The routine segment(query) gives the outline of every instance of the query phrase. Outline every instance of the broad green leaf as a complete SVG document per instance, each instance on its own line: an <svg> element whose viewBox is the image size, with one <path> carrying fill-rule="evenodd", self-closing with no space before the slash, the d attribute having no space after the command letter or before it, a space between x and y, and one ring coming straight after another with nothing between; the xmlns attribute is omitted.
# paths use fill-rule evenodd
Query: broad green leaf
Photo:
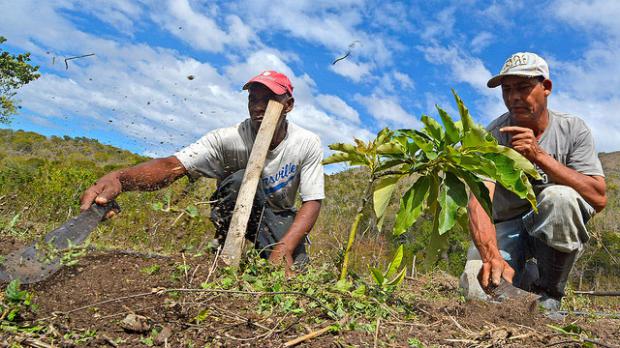
<svg viewBox="0 0 620 348"><path fill-rule="evenodd" d="M444 132L441 126L437 121L430 117L426 115L423 115L421 119L421 120L424 124L427 131L427 134L433 137L437 142L441 142L443 140L444 136Z"/></svg>
<svg viewBox="0 0 620 348"><path fill-rule="evenodd" d="M378 132L378 133L376 138L374 142L375 146L378 146L383 144L390 139L391 135L392 135L392 131L387 128L385 128Z"/></svg>
<svg viewBox="0 0 620 348"><path fill-rule="evenodd" d="M466 233L469 234L469 217L467 208L463 207L459 207L457 211L457 222Z"/></svg>
<svg viewBox="0 0 620 348"><path fill-rule="evenodd" d="M431 180L429 176L424 176L417 179L417 180L401 199L400 204L400 208L397 214L393 234L397 236L405 233L410 226L413 225L422 212L424 207L423 203L428 193Z"/></svg>
<svg viewBox="0 0 620 348"><path fill-rule="evenodd" d="M391 159L381 163L375 170L376 173L380 172L401 164L405 163L402 158L400 159Z"/></svg>
<svg viewBox="0 0 620 348"><path fill-rule="evenodd" d="M377 218L377 228L381 230L384 219L384 214L387 207L391 198L395 188L398 181L401 177L394 175L383 177L378 181L374 187L373 198L374 208L375 214Z"/></svg>
<svg viewBox="0 0 620 348"><path fill-rule="evenodd" d="M370 271L373 278L377 285L379 285L381 288L383 285L385 280L383 275L381 271L379 269L369 266Z"/></svg>
<svg viewBox="0 0 620 348"><path fill-rule="evenodd" d="M402 154L403 152L403 148L398 144L394 142L387 142L389 143L384 143L378 146L376 150L377 154Z"/></svg>
<svg viewBox="0 0 620 348"><path fill-rule="evenodd" d="M420 149L418 145L414 142L412 138L415 133L410 129L402 129L397 131L397 136L394 138L401 143L406 150L406 153L411 157L415 156L416 152Z"/></svg>
<svg viewBox="0 0 620 348"><path fill-rule="evenodd" d="M431 142L425 139L418 133L413 133L412 132L411 137L414 142L424 153L428 159L433 160L437 158L438 154L436 150Z"/></svg>
<svg viewBox="0 0 620 348"><path fill-rule="evenodd" d="M403 252L403 245L401 244L398 248L392 260L388 266L387 270L384 276L384 278L388 279L390 278L396 273L402 262L404 250Z"/></svg>
<svg viewBox="0 0 620 348"><path fill-rule="evenodd" d="M477 200L481 205L490 218L492 216L492 204L488 190L484 183L484 181L475 175L467 171L455 169L459 177L464 180L469 188L471 193L475 196Z"/></svg>
<svg viewBox="0 0 620 348"><path fill-rule="evenodd" d="M461 135L458 128L449 114L437 105L436 106L445 128L446 137L450 145L458 143L461 139Z"/></svg>
<svg viewBox="0 0 620 348"><path fill-rule="evenodd" d="M362 140L355 138L354 141L356 144L355 150L359 153L362 154L367 154L369 151L370 146Z"/></svg>
<svg viewBox="0 0 620 348"><path fill-rule="evenodd" d="M454 89L452 89L452 92L455 98L457 104L461 119L462 126L465 133L469 132L470 130L475 124L467 108L464 104L462 100L458 95Z"/></svg>
<svg viewBox="0 0 620 348"><path fill-rule="evenodd" d="M349 153L336 153L331 155L327 158L322 161L322 164L325 165L344 162L349 162L350 165L365 165L366 163L364 157L356 153L353 154Z"/></svg>
<svg viewBox="0 0 620 348"><path fill-rule="evenodd" d="M441 208L440 212L439 221L438 233L443 234L453 227L456 221L458 207L466 207L468 201L465 186L457 177L457 176L450 172L446 172L440 192L439 197L439 203Z"/></svg>
<svg viewBox="0 0 620 348"><path fill-rule="evenodd" d="M497 173L496 167L493 161L489 159L478 153L472 154L465 154L461 156L458 165L463 168L474 173L485 176L494 180L496 179Z"/></svg>
<svg viewBox="0 0 620 348"><path fill-rule="evenodd" d="M431 213L433 217L433 227L429 244L426 250L425 265L429 270L433 265L435 265L438 259L440 254L443 250L447 248L448 244L448 234L438 234L439 216L439 205L435 203L431 209Z"/></svg>
<svg viewBox="0 0 620 348"><path fill-rule="evenodd" d="M487 146L494 146L498 144L494 137L482 127L476 124L471 123L469 130L465 134L462 140L462 144L464 148L477 148Z"/></svg>
<svg viewBox="0 0 620 348"><path fill-rule="evenodd" d="M392 279L393 280L388 281L386 285L394 287L400 285L404 279L405 277L407 268L406 267L402 269L397 276Z"/></svg>
<svg viewBox="0 0 620 348"><path fill-rule="evenodd" d="M497 145L497 153L500 153L514 161L515 164L515 168L522 170L528 175L535 179L540 180L541 176L534 166L529 160L513 149L505 146Z"/></svg>
<svg viewBox="0 0 620 348"><path fill-rule="evenodd" d="M358 153L355 146L351 144L341 143L333 143L335 144L331 144L327 147L332 150L339 151L347 153L354 154Z"/></svg>
<svg viewBox="0 0 620 348"><path fill-rule="evenodd" d="M537 211L536 202L536 198L532 186L524 172L519 170L515 170L515 162L510 158L502 154L496 153L490 153L483 155L488 159L494 162L497 169L497 174L495 178L504 188L514 193L520 198L528 200L535 211Z"/></svg>

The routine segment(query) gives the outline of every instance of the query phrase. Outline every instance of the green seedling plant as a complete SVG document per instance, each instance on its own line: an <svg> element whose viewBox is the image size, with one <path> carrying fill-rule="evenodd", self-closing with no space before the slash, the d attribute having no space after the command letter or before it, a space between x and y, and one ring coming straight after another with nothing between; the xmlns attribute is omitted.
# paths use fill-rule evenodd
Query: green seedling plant
<svg viewBox="0 0 620 348"><path fill-rule="evenodd" d="M143 267L140 271L143 273L149 275L153 275L159 272L161 268L161 266L157 264L152 264L154 265Z"/></svg>
<svg viewBox="0 0 620 348"><path fill-rule="evenodd" d="M63 250L61 255L60 262L63 266L74 266L78 264L80 258L84 256L87 252L88 247L90 244L90 240L87 240L84 244L80 245L73 244L71 240L68 240L68 244L67 248Z"/></svg>
<svg viewBox="0 0 620 348"><path fill-rule="evenodd" d="M33 294L27 291L19 289L21 285L19 280L12 280L7 286L2 297L0 299L0 321L16 322L19 319L20 315L27 311L35 309L32 302Z"/></svg>
<svg viewBox="0 0 620 348"><path fill-rule="evenodd" d="M389 291L395 288L402 283L406 273L407 267L401 269L400 272L398 271L402 262L403 258L403 245L400 245L397 250L395 254L393 259L388 266L386 271L383 272L377 268L369 266L372 278L380 289L384 291Z"/></svg>
<svg viewBox="0 0 620 348"><path fill-rule="evenodd" d="M383 213L389 202L389 198L394 189L394 185L398 179L394 176L384 179L376 186L376 182L379 177L377 174L386 168L386 163L382 162L383 157L392 151L396 144L390 141L394 133L386 128L380 131L374 140L367 142L354 138L355 144L350 144L338 143L330 145L329 148L339 152L332 155L323 161L325 165L334 163L347 162L351 165L366 166L370 171L370 175L363 196L352 225L350 229L346 246L344 252L339 281L345 281L348 269L350 251L353 245L361 218L372 193L376 191L374 199L375 212L378 218L378 228L381 228L383 220Z"/></svg>
<svg viewBox="0 0 620 348"><path fill-rule="evenodd" d="M399 236L407 232L424 211L432 216L433 224L430 243L426 251L426 265L433 266L447 243L447 232L459 224L464 230L468 230L469 219L467 214L468 190L480 203L487 214L492 217L492 207L488 191L482 178L493 180L529 203L536 211L536 198L528 177L540 179L540 175L529 161L511 148L499 145L492 135L474 121L460 97L453 91L461 120L456 121L440 107L436 106L443 125L425 114L421 119L424 126L420 129L403 129L392 131L386 128L379 132L376 139L368 143L355 139L355 144L333 144L328 147L337 152L326 159L323 164L345 162L352 166L366 166L370 171L369 185L362 199L362 208L373 191L374 210L379 227L384 219L384 213L397 183L402 179L413 176L416 180L406 191L400 202L393 230L394 236ZM344 252L344 259L340 280L346 279L347 271L347 261L363 209L359 209L349 234L349 240Z"/></svg>
<svg viewBox="0 0 620 348"><path fill-rule="evenodd" d="M181 209L173 205L171 197L171 191L167 191L164 196L163 201L159 201L151 204L151 209L155 211L165 212L163 213L175 212L179 213L172 223L173 227L185 214L191 218L195 218L199 216L198 208L194 205L188 205L185 209Z"/></svg>

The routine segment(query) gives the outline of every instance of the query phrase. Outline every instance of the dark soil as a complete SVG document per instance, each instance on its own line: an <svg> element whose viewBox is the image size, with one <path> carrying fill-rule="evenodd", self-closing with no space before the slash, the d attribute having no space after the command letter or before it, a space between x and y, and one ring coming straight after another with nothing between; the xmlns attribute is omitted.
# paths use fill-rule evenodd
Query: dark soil
<svg viewBox="0 0 620 348"><path fill-rule="evenodd" d="M37 338L38 342L54 342L55 346L62 346L63 337L84 337L79 346L94 347L145 347L150 345L172 347L283 347L286 342L335 323L325 315L319 307L301 315L267 316L257 314L259 299L255 296L244 294L169 291L161 289L193 288L198 289L208 276L212 257L155 256L115 251L96 251L81 259L77 266L62 269L50 278L28 288L36 294L34 302L39 306L34 315L42 325L48 326L47 334ZM579 346L580 336L570 337L546 325L565 326L572 323L586 331L589 338L611 346L620 343L620 319L595 319L571 316L559 321L552 321L525 303L501 303L463 302L459 300L456 278L440 274L432 276L406 280L404 286L407 290L420 295L419 300L410 304L415 308L416 318L394 318L379 321L378 330L351 328L345 320L340 332L328 332L299 344L298 347L335 347L354 346L400 347L415 346L414 338L426 346L473 347L542 347L555 343L562 347ZM19 341L24 346L34 346L31 336L0 331L0 347L7 347ZM124 328L122 322L130 313L145 317L143 326L137 333ZM0 242L0 252L5 253L16 246ZM192 266L187 273L179 266L185 264ZM170 332L169 338L162 334L156 334L163 331ZM154 270L156 265L160 269L149 274L146 269ZM305 297L298 301L309 301Z"/></svg>

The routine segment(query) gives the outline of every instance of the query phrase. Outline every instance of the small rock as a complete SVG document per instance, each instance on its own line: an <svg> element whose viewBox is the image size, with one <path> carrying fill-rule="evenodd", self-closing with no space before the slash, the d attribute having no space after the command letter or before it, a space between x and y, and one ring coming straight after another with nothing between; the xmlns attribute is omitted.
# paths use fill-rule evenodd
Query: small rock
<svg viewBox="0 0 620 348"><path fill-rule="evenodd" d="M148 321L148 318L136 314L130 313L122 320L120 324L123 329L128 332L141 333L147 332L152 328Z"/></svg>
<svg viewBox="0 0 620 348"><path fill-rule="evenodd" d="M172 330L169 326L165 326L154 339L154 343L157 345L161 345L165 343L172 335Z"/></svg>

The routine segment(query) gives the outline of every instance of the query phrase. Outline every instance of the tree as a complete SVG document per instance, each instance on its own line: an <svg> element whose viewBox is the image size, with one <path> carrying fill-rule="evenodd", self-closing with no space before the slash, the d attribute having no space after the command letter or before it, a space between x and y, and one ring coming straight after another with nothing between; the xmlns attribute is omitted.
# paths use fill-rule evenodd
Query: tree
<svg viewBox="0 0 620 348"><path fill-rule="evenodd" d="M26 53L14 55L0 48L0 123L10 123L10 116L16 114L17 102L14 98L17 89L41 76L37 72L40 66L34 66L30 64L30 53ZM6 41L6 37L0 36L0 45Z"/></svg>
<svg viewBox="0 0 620 348"><path fill-rule="evenodd" d="M400 208L396 216L393 232L395 237L407 232L423 212L428 212L433 219L431 239L427 248L426 262L430 267L435 263L440 253L447 245L447 232L459 224L464 230L468 230L468 218L466 208L468 201L467 188L477 199L490 217L492 207L488 191L481 178L491 178L522 199L526 199L536 211L536 198L528 178L541 178L532 163L511 148L502 146L481 126L475 123L460 97L453 91L461 119L455 122L449 114L437 106L443 126L429 116L422 116L424 127L419 130L410 129L390 130L386 128L380 131L375 139L367 143L355 138L355 144L340 143L329 145L330 149L338 151L323 161L324 164L346 162L352 165L367 166L370 170L370 178L360 208L349 233L349 238L344 254L340 280L346 280L349 255L364 208L372 192L374 208L380 230L384 214L397 183L403 178L413 176L418 177L400 200ZM394 275L402 260L402 250L400 248L385 275ZM378 269L371 269L374 280L382 286L386 280ZM392 282L396 285L403 278L397 276Z"/></svg>

